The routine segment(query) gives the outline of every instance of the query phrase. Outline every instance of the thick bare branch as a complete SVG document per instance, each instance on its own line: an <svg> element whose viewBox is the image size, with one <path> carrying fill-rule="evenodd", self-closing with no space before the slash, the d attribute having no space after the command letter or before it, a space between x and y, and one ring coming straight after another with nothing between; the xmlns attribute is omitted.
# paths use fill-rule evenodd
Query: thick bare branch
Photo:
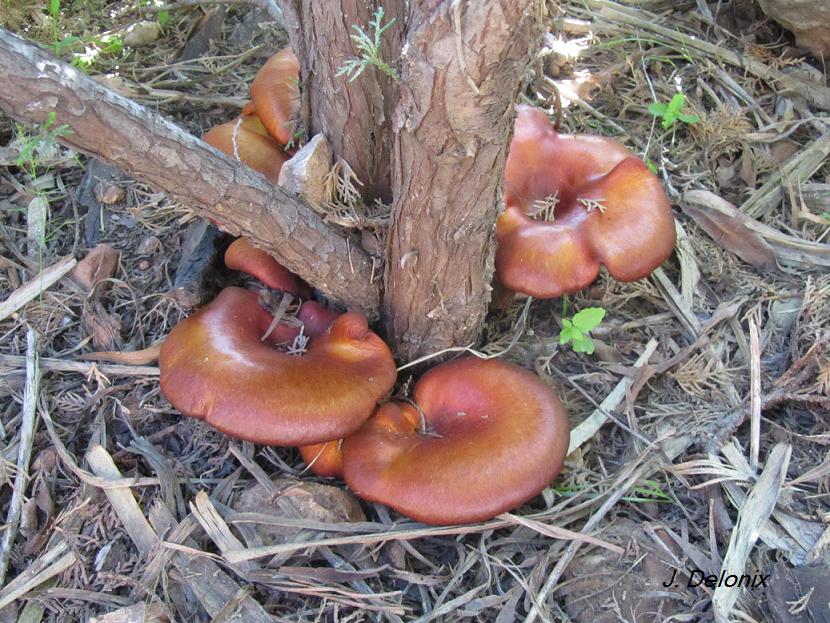
<svg viewBox="0 0 830 623"><path fill-rule="evenodd" d="M0 96L0 109L21 121L42 123L53 110L56 114L56 124L67 124L73 133L63 140L72 147L97 156L127 171L136 178L161 189L177 200L192 207L230 233L245 236L274 255L290 269L324 292L352 309L373 312L379 305L379 289L371 280L371 261L366 253L327 224L303 201L266 181L263 177L220 153L156 113L122 97L14 35L0 28L0 75L4 76Z"/></svg>
<svg viewBox="0 0 830 623"><path fill-rule="evenodd" d="M414 1L401 70L401 98L392 122L397 133L392 168L394 205L385 278L386 292L382 309L389 337L403 360L476 340L490 299L489 288L493 270L494 226L499 209L503 174L514 115L513 106L541 32L539 3L534 0L437 3Z"/></svg>

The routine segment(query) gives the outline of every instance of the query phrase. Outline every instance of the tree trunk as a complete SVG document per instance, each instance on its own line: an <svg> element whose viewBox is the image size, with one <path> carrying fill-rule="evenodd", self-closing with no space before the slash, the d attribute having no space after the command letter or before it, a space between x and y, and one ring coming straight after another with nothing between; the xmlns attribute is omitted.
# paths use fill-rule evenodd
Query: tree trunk
<svg viewBox="0 0 830 623"><path fill-rule="evenodd" d="M501 206L503 174L514 117L513 108L540 31L538 18L530 10L537 2L515 0L502 2L443 3L439 9L432 9L433 2L417 2L410 19L401 75L403 85L394 118L393 191L394 198L382 306L388 337L404 361L452 346L467 345L478 338L489 300L494 258L494 224Z"/></svg>
<svg viewBox="0 0 830 623"><path fill-rule="evenodd" d="M454 2L386 0L384 24L395 17L397 23L382 35L381 59L398 69L400 83L394 83L372 67L351 83L335 75L345 60L359 55L349 37L355 24L366 30L372 12L380 3L341 0L339 9L311 0L285 0L282 4L293 47L302 61L303 109L311 131L325 130L337 154L347 160L367 185L367 200L387 196L390 182L393 207L388 237L382 312L386 336L399 359L403 361L477 340L490 296L494 248L494 225L500 206L502 179L513 118L513 106L541 32L541 3L537 0Z"/></svg>
<svg viewBox="0 0 830 623"><path fill-rule="evenodd" d="M339 4L314 0L285 0L281 3L291 44L301 64L302 118L310 137L319 132L325 133L336 156L346 161L364 185L361 189L367 202L379 199L387 203L391 200L390 185L390 167L392 147L391 115L396 99L397 88L392 79L371 67L350 83L347 76L336 76L345 61L360 56L350 36L355 33L354 26L358 26L369 32L368 24L374 10L372 3L361 0L342 0ZM403 26L397 2L384 2L385 15L383 23L396 22L382 35L381 58L394 59L400 55Z"/></svg>

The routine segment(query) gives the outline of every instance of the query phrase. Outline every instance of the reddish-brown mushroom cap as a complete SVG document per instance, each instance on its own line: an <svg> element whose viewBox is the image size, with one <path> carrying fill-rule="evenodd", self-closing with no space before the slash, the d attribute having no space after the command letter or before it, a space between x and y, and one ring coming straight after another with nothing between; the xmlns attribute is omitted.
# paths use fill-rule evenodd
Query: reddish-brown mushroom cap
<svg viewBox="0 0 830 623"><path fill-rule="evenodd" d="M433 524L469 523L488 519L520 505L537 495L558 473L562 466L569 441L568 417L554 392L534 374L507 361L466 358L437 366L426 373L415 385L414 400L423 413L428 432L422 435L420 413L409 404L386 403L361 428L343 441L343 466L345 482L363 499L383 503L414 519Z"/></svg>
<svg viewBox="0 0 830 623"><path fill-rule="evenodd" d="M559 135L543 112L533 107L520 105L505 174L505 209L497 223L496 271L499 281L509 289L542 298L549 298L582 289L594 281L603 263L614 278L624 282L644 278L670 255L675 243L674 221L669 201L657 177L631 152L615 141L600 137ZM557 196L553 221L532 219L536 202Z"/></svg>
<svg viewBox="0 0 830 623"><path fill-rule="evenodd" d="M242 271L256 278L269 287L303 297L307 297L311 294L308 286L265 251L256 247L245 238L238 238L226 250L224 258L225 264L229 269Z"/></svg>
<svg viewBox="0 0 830 623"><path fill-rule="evenodd" d="M343 440L336 440L323 443L298 447L299 451L303 460L311 471L315 474L322 477L343 478L343 465L341 445Z"/></svg>
<svg viewBox="0 0 830 623"><path fill-rule="evenodd" d="M293 138L290 123L299 107L299 90L298 85L300 68L298 59L290 48L286 47L272 56L260 69L253 80L251 87L252 106L246 107L243 113L254 111L270 134L283 146Z"/></svg>
<svg viewBox="0 0 830 623"><path fill-rule="evenodd" d="M259 443L274 445L307 445L341 438L358 428L371 413L375 405L392 387L396 378L396 367L390 350L378 336L369 330L365 317L358 313L346 313L339 317L327 332L312 340L305 355L294 356L278 351L260 339L271 322L271 316L259 306L257 293L238 288L225 288L215 300L175 327L162 346L159 360L161 390L165 397L184 414L203 419L226 434Z"/></svg>
<svg viewBox="0 0 830 623"><path fill-rule="evenodd" d="M273 183L277 183L282 165L287 161L288 157L277 142L267 134L264 127L256 117L248 116L222 124L211 129L203 136L203 140L217 149L232 157L238 156L239 160L251 168L261 173ZM234 140L236 144L236 151L234 147Z"/></svg>

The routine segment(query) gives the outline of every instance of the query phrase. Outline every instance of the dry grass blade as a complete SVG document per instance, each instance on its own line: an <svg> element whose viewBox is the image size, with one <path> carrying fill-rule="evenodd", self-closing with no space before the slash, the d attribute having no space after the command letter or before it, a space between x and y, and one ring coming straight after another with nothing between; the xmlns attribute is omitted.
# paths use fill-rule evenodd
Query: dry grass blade
<svg viewBox="0 0 830 623"><path fill-rule="evenodd" d="M620 547L594 537L570 530L555 526L551 526L538 521L515 515L508 513L504 513L498 517L503 518L515 523L529 528L544 535L552 538L573 541L579 541L606 549L618 554L622 554L624 550Z"/></svg>
<svg viewBox="0 0 830 623"><path fill-rule="evenodd" d="M764 469L757 482L748 495L739 513L722 566L722 573L740 576L744 573L749 554L758 538L760 531L774 510L790 460L791 445L779 443L772 448L766 462ZM721 585L716 588L712 600L716 621L725 622L732 620L732 610L740 595L741 589L737 586L729 586Z"/></svg>
<svg viewBox="0 0 830 623"><path fill-rule="evenodd" d="M67 256L42 271L32 279L18 288L4 301L0 305L0 322L40 295L55 284L74 268L77 263L74 257Z"/></svg>
<svg viewBox="0 0 830 623"><path fill-rule="evenodd" d="M655 38L686 50L699 52L750 73L761 79L774 84L778 83L786 89L795 91L808 100L812 105L825 110L830 110L830 88L805 81L773 68L757 60L709 42L702 38L688 35L677 29L660 25L660 18L656 15L635 7L627 7L609 0L587 0L585 5L600 11L594 16L611 23L620 23L635 27L641 32L653 34Z"/></svg>
<svg viewBox="0 0 830 623"><path fill-rule="evenodd" d="M65 571L77 561L77 555L72 551L67 551L68 546L64 541L51 548L42 556L29 566L29 568L6 585L0 592L0 609L4 608L30 591L48 580Z"/></svg>
<svg viewBox="0 0 830 623"><path fill-rule="evenodd" d="M17 466L13 487L12 496L6 518L6 526L0 546L0 586L5 581L12 545L17 535L25 493L29 483L29 464L31 459L37 413L40 382L40 369L38 363L38 336L32 328L27 330L26 381L18 447Z"/></svg>
<svg viewBox="0 0 830 623"><path fill-rule="evenodd" d="M212 618L226 612L228 603L234 603L235 616L246 623L274 623L275 619L265 611L259 603L248 595L243 595L238 584L215 563L209 559L209 555L197 548L195 542L186 538L183 545L165 542L165 548L178 550L173 553L171 560L181 574L181 578L194 593L202 606ZM154 527L160 534L169 533L175 529L175 521L169 510L162 504L155 504L150 510L150 519Z"/></svg>
<svg viewBox="0 0 830 623"><path fill-rule="evenodd" d="M73 372L88 376L95 370L103 374L113 376L159 376L159 368L154 366L127 365L86 363L53 358L41 358L40 365L43 370L59 372ZM6 366L14 368L20 368L25 367L25 357L13 355L0 354L0 366Z"/></svg>
<svg viewBox="0 0 830 623"><path fill-rule="evenodd" d="M750 389L750 457L749 462L752 473L757 473L760 443L761 403L762 394L761 379L761 347L758 326L754 318L749 318L750 344L750 378L751 382Z"/></svg>

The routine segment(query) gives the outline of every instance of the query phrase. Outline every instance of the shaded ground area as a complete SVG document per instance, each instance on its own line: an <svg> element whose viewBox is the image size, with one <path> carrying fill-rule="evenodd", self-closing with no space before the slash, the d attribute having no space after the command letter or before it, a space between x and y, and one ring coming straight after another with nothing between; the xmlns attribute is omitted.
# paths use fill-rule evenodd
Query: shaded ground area
<svg viewBox="0 0 830 623"><path fill-rule="evenodd" d="M536 371L560 391L575 428L573 449L562 477L529 505L489 522L465 527L424 528L381 507L358 503L341 484L306 475L296 450L238 443L176 413L159 393L152 349L194 304L242 278L215 265L191 278L176 272L215 260L211 251L220 245L186 208L120 174L53 145L60 128L22 128L0 117L0 355L0 507L19 513L16 538L0 551L9 568L0 596L2 621L228 621L410 621L706 621L735 607L746 620L829 621L826 592L830 469L830 246L830 129L825 119L830 97L823 65L794 48L790 37L745 2L725 3L711 16L693 2L563 2L551 19L551 31L525 94L530 101L553 106L559 92L564 130L615 136L644 158L662 178L676 207L678 253L648 280L625 285L606 278L565 301L520 301L488 321L483 352L500 354ZM205 6L138 15L132 3L67 5L55 20L36 2L22 3L1 15L9 28L52 47L70 33L81 40L57 50L121 93L158 109L196 134L239 113L255 70L286 38L267 16L247 5ZM592 334L597 351L591 357L558 345L562 319L585 307L603 307L607 316ZM147 39L109 50L102 34L126 32L144 19ZM100 242L111 246L87 274L70 273L69 254L83 259ZM94 351L144 351L116 362L88 359ZM686 120L668 121L669 105L680 91ZM346 226L361 218L341 210L331 217ZM40 385L34 392L33 361L39 352ZM19 470L31 460L28 484Z"/></svg>

